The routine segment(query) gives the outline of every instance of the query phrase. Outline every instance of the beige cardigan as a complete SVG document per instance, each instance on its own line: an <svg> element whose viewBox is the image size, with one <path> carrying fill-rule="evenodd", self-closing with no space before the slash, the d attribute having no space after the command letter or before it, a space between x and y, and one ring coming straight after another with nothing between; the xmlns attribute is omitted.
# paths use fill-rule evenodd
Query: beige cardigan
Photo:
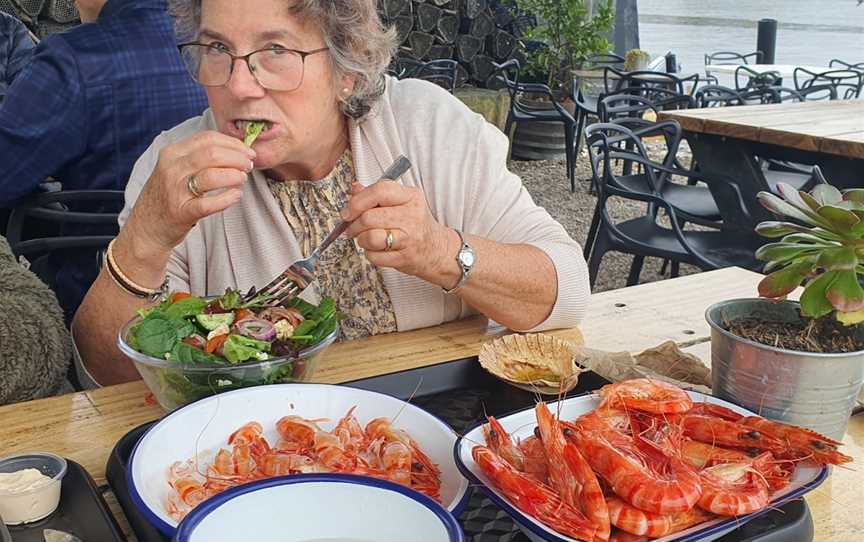
<svg viewBox="0 0 864 542"><path fill-rule="evenodd" d="M364 120L350 123L350 139L357 180L364 185L372 184L398 155L403 154L411 160L413 168L400 179L403 184L423 188L431 212L439 222L471 234L504 243L527 243L544 251L554 263L558 279L558 298L550 317L535 329L575 326L583 317L589 294L587 267L580 247L543 208L536 206L518 177L507 170L508 140L502 133L447 92L428 82L410 79L399 81L388 77L387 90ZM200 295L217 295L229 287L245 290L254 285L262 287L302 255L280 207L271 194L261 171L255 171L244 187L241 202L223 212L200 221L173 253L167 270L172 288ZM387 267L380 272L393 304L399 331L431 326L476 313L456 295L446 295L439 287ZM204 130L216 129L210 110L158 136L136 163L126 190L126 207L119 218L121 227L155 166L160 148ZM315 301L316 292L303 296Z"/></svg>

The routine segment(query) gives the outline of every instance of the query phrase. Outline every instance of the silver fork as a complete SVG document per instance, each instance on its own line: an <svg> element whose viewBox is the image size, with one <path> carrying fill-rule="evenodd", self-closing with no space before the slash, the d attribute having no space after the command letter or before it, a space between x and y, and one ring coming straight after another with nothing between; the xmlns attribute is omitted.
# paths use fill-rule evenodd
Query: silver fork
<svg viewBox="0 0 864 542"><path fill-rule="evenodd" d="M309 284L315 280L316 268L320 256L334 241L344 233L351 223L343 220L334 228L320 244L307 258L296 261L263 288L257 291L253 288L243 298L243 302L248 302L257 297L263 298L265 306L275 306L283 304L301 293ZM399 156L396 160L383 174L376 182L386 179L396 180L410 168L411 162L404 156Z"/></svg>

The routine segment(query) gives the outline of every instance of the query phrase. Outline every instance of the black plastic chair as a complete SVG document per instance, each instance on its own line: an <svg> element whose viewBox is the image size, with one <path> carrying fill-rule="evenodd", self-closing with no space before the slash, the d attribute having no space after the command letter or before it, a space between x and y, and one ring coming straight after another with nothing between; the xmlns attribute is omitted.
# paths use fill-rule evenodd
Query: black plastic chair
<svg viewBox="0 0 864 542"><path fill-rule="evenodd" d="M717 177L709 179L702 174L670 167L646 158L647 154L639 136L625 127L615 124L595 124L585 128L592 171L599 188L599 196L586 246L590 282L593 287L603 257L609 250L635 255L626 285L637 285L645 257L657 257L677 263L688 263L707 270L730 266L739 266L755 270L761 269L761 264L754 258L754 252L762 243L752 232L718 230L700 231L687 231L681 225L680 210L671 204L655 190L649 193L625 189L614 172L613 162L617 160L631 161L642 166L652 187L659 186L661 177L681 176L686 178L698 176L701 181L729 189L737 195L740 214L750 217L735 182ZM648 204L649 212L644 216L617 223L608 212L607 203L612 196ZM670 227L658 223L658 210L663 210L669 219ZM623 151L623 143L628 140L638 152Z"/></svg>
<svg viewBox="0 0 864 542"><path fill-rule="evenodd" d="M700 108L719 107L738 106L744 103L740 95L736 90L720 85L706 85L698 89L695 95L695 107Z"/></svg>
<svg viewBox="0 0 864 542"><path fill-rule="evenodd" d="M760 71L755 70L745 65L742 65L735 69L734 75L735 87L737 91L741 91L769 87L778 86L782 84L782 75L777 71L772 70Z"/></svg>
<svg viewBox="0 0 864 542"><path fill-rule="evenodd" d="M388 68L387 72L398 79L412 78L423 67L425 63L410 57L400 56L396 57Z"/></svg>
<svg viewBox="0 0 864 542"><path fill-rule="evenodd" d="M699 82L699 75L695 74L685 77L680 77L671 73L648 71L637 71L625 72L612 67L604 67L604 87L606 95L616 93L625 88L632 87L660 88L671 90L678 93L693 96Z"/></svg>
<svg viewBox="0 0 864 542"><path fill-rule="evenodd" d="M493 77L505 85L510 95L510 107L505 126L505 133L509 138L512 128L519 123L542 122L559 122L563 124L565 136L565 147L566 165L571 188L571 192L575 192L575 140L577 123L574 117L558 103L548 86L537 83L519 83L520 67L518 60L512 59L502 64L496 65L496 71ZM543 109L532 107L521 100L523 93L529 93L542 95L548 98L551 108Z"/></svg>
<svg viewBox="0 0 864 542"><path fill-rule="evenodd" d="M30 263L30 269L54 290L59 269L59 260L65 255L79 256L82 252L92 254L98 269L101 264L102 251L119 231L118 215L124 204L124 192L117 190L77 190L52 192L36 195L13 209L7 225L6 236L15 257L25 257ZM68 307L64 307L68 317L72 317ZM33 231L42 232L34 236Z"/></svg>
<svg viewBox="0 0 864 542"><path fill-rule="evenodd" d="M743 54L737 52L727 51L720 51L712 53L706 53L704 56L704 65L727 65L750 64L749 60L752 56L753 64L761 64L763 57L762 51L756 51L751 53Z"/></svg>
<svg viewBox="0 0 864 542"><path fill-rule="evenodd" d="M423 63L416 69L411 77L432 82L448 90L451 94L455 91L457 84L457 76L458 62L451 59L438 59Z"/></svg>
<svg viewBox="0 0 864 542"><path fill-rule="evenodd" d="M864 72L849 69L820 72L813 72L805 68L797 67L793 73L795 89L800 92L817 87L832 87L836 93L834 99L852 99L859 98L864 84Z"/></svg>
<svg viewBox="0 0 864 542"><path fill-rule="evenodd" d="M604 53L602 54L593 54L588 57L583 64L583 69L596 69L606 67L618 67L622 69L625 63L625 58L619 55L612 53Z"/></svg>
<svg viewBox="0 0 864 542"><path fill-rule="evenodd" d="M829 63L829 68L834 68L842 70L864 71L864 62L852 63L846 62L842 60L838 59L832 59Z"/></svg>

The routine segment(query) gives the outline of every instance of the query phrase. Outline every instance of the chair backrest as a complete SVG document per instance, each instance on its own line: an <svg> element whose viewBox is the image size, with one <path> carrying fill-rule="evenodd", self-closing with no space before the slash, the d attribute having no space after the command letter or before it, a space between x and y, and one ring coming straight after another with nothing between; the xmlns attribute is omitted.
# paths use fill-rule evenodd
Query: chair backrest
<svg viewBox="0 0 864 542"><path fill-rule="evenodd" d="M502 87L507 89L511 100L511 106L516 99L519 91L519 80L521 68L519 61L514 58L500 64L496 64L496 67L490 80L496 81L502 85Z"/></svg>
<svg viewBox="0 0 864 542"><path fill-rule="evenodd" d="M432 82L453 93L455 90L457 82L457 76L458 62L451 59L435 59L422 64L415 72L412 77Z"/></svg>
<svg viewBox="0 0 864 542"><path fill-rule="evenodd" d="M678 93L693 96L699 81L699 74L693 74L684 78L670 73L649 71L640 71L624 72L613 67L605 67L604 72L604 86L606 94L618 93L621 89L631 87L644 87L668 89Z"/></svg>
<svg viewBox="0 0 864 542"><path fill-rule="evenodd" d="M717 51L719 52L707 53L704 56L704 65L727 65L750 64L748 60L752 58L754 64L760 64L763 57L762 51L757 51L745 54L729 51Z"/></svg>
<svg viewBox="0 0 864 542"><path fill-rule="evenodd" d="M632 87L626 87L618 89L614 94L622 95L623 94L642 97L650 100L656 110L681 109L686 109L695 106L695 102L694 98L671 89L658 86L636 86ZM607 95L603 95L599 98L601 99Z"/></svg>
<svg viewBox="0 0 864 542"><path fill-rule="evenodd" d="M740 91L749 89L776 86L781 82L782 78L780 73L772 70L764 71L757 71L742 65L736 69L734 75L736 90Z"/></svg>
<svg viewBox="0 0 864 542"><path fill-rule="evenodd" d="M829 68L834 68L843 70L847 70L864 71L864 62L852 63L846 62L842 60L838 59L832 59L829 63Z"/></svg>
<svg viewBox="0 0 864 542"><path fill-rule="evenodd" d="M424 62L409 57L401 56L396 57L388 68L388 73L398 79L412 78L417 74L424 65Z"/></svg>
<svg viewBox="0 0 864 542"><path fill-rule="evenodd" d="M642 96L631 94L615 94L602 97L597 104L598 117L601 123L608 123L616 119L624 117L637 118L642 118L645 113L650 110L656 114L657 112L651 100Z"/></svg>
<svg viewBox="0 0 864 542"><path fill-rule="evenodd" d="M801 67L796 67L793 73L793 78L796 90L803 91L815 86L823 86L828 85L834 88L836 92L836 98L843 99L852 99L860 97L861 92L864 85L864 72L847 69L841 69L822 72L814 72Z"/></svg>
<svg viewBox="0 0 864 542"><path fill-rule="evenodd" d="M618 67L623 69L625 62L625 58L619 55L612 53L605 53L601 54L593 54L588 57L583 64L584 69L595 69L609 66L612 67Z"/></svg>
<svg viewBox="0 0 864 542"><path fill-rule="evenodd" d="M735 90L724 86L716 85L706 85L698 89L695 96L696 106L698 108L736 106L741 105L744 103L739 93Z"/></svg>
<svg viewBox="0 0 864 542"><path fill-rule="evenodd" d="M743 105L755 105L776 103L780 103L781 100L777 90L781 87L771 86L769 87L760 87L741 90L738 94Z"/></svg>
<svg viewBox="0 0 864 542"><path fill-rule="evenodd" d="M119 231L117 219L125 201L123 190L82 190L51 192L37 195L13 209L10 215L6 231L7 239L16 257L25 257L31 264L31 269L52 288L55 278L52 274L57 270L49 264L51 254L59 253L79 255L91 253L96 262L100 261L101 252ZM32 235L35 230L45 231L50 230L51 234Z"/></svg>

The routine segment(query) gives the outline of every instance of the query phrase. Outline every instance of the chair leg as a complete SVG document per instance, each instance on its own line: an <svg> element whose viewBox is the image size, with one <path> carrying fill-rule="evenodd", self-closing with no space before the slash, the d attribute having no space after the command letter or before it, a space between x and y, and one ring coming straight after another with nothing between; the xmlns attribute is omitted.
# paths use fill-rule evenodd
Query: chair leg
<svg viewBox="0 0 864 542"><path fill-rule="evenodd" d="M680 273L680 262L674 261L673 261L671 265L671 275L670 273L671 278L675 278L679 277Z"/></svg>
<svg viewBox="0 0 864 542"><path fill-rule="evenodd" d="M565 125L565 150L567 173L571 188L571 193L575 193L575 150L575 144L574 140L575 132L575 125L569 125Z"/></svg>
<svg viewBox="0 0 864 542"><path fill-rule="evenodd" d="M583 251L583 255L586 261L588 260L592 252L592 248L596 242L596 238L598 233L598 228L600 224L600 211L599 206L594 211ZM593 176L592 181L593 183Z"/></svg>
<svg viewBox="0 0 864 542"><path fill-rule="evenodd" d="M513 138L513 134L511 133L513 129L514 123L512 115L508 114L505 124L505 128L504 133L508 139L509 146L507 156L508 160L512 158Z"/></svg>
<svg viewBox="0 0 864 542"><path fill-rule="evenodd" d="M665 275L667 269L670 262L668 259L664 259L660 270L660 274L661 276Z"/></svg>
<svg viewBox="0 0 864 542"><path fill-rule="evenodd" d="M594 286L597 276L602 258L608 249L607 239L605 233L601 229L597 234L591 250L590 259L588 260L589 284L592 290Z"/></svg>
<svg viewBox="0 0 864 542"><path fill-rule="evenodd" d="M638 284L640 275L644 262L644 256L639 255L635 255L632 263L627 281L627 286L632 286Z"/></svg>

